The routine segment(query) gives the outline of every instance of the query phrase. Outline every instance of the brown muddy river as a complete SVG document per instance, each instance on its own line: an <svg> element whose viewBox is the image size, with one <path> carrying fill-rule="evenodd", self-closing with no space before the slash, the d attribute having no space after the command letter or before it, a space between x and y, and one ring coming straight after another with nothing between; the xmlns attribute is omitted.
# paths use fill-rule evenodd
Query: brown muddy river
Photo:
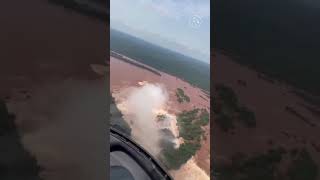
<svg viewBox="0 0 320 180"><path fill-rule="evenodd" d="M1 63L0 68L0 97L6 100L9 110L16 114L16 123L20 131L24 145L38 160L39 165L44 169L40 174L44 180L95 179L106 179L106 168L105 160L107 147L106 146L107 135L104 128L107 124L105 118L107 106L106 91L108 82L102 77L92 71L89 64L103 64L108 46L108 28L104 22L96 20L48 3L46 0L3 0L0 7L0 45L1 49L0 56Z"/></svg>

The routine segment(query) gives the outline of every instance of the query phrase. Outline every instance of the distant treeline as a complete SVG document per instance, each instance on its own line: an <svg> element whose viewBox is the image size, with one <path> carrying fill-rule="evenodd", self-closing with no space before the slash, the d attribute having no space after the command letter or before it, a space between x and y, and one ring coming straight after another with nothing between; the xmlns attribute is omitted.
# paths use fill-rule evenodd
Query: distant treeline
<svg viewBox="0 0 320 180"><path fill-rule="evenodd" d="M62 5L65 8L76 11L87 16L95 17L96 18L105 21L109 21L109 15L108 10L109 12L109 7L107 7L107 1L97 0L84 0L80 1L74 0L47 0L50 2L58 5Z"/></svg>
<svg viewBox="0 0 320 180"><path fill-rule="evenodd" d="M195 59L183 55L175 52L169 49L164 48L150 43L138 38L116 30L112 29L110 31L110 48L111 50L124 55L137 61L147 65L158 70L180 78L188 82L193 85L205 90L208 91L210 90L210 65Z"/></svg>
<svg viewBox="0 0 320 180"><path fill-rule="evenodd" d="M320 5L317 1L289 0L275 0L265 1L245 0L241 1L237 0L214 0L213 13L214 22L213 30L214 48L221 49L237 56L235 60L267 74L272 77L285 81L295 86L318 95L320 95L320 85L318 78L320 75L320 55L319 51L320 47L320 13L319 9Z"/></svg>

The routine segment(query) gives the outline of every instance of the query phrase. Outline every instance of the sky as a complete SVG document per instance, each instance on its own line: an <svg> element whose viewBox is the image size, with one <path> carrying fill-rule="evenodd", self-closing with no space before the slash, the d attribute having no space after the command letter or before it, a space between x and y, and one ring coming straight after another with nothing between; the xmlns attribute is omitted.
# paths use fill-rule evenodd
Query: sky
<svg viewBox="0 0 320 180"><path fill-rule="evenodd" d="M210 0L110 0L110 10L111 28L113 28L143 39L150 42L186 55L208 63L210 62Z"/></svg>

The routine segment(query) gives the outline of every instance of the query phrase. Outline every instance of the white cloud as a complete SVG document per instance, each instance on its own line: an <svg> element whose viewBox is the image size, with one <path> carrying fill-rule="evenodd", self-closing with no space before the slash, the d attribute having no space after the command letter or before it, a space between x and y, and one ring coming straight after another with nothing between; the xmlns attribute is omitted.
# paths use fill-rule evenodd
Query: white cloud
<svg viewBox="0 0 320 180"><path fill-rule="evenodd" d="M208 0L185 0L181 1L177 0L139 0L140 5L148 6L160 14L160 15L169 17L170 18L179 19L184 17L189 18L193 16L199 16L202 18L209 18L210 16L210 1Z"/></svg>
<svg viewBox="0 0 320 180"><path fill-rule="evenodd" d="M128 0L111 0L111 26L125 32L161 46L165 47L197 59L209 59L210 42L210 0L134 0L136 1ZM114 23L115 21L126 25L124 26L118 26ZM181 46L190 47L189 48L181 48ZM170 43L173 42L176 44Z"/></svg>

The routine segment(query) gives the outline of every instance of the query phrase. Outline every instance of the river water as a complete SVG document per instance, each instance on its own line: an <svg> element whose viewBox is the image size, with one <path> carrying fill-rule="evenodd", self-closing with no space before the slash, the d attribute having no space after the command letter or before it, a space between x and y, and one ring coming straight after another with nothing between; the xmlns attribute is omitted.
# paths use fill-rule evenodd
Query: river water
<svg viewBox="0 0 320 180"><path fill-rule="evenodd" d="M103 64L105 59L105 53L108 48L108 29L105 23L79 14L55 5L49 4L47 0L2 0L0 8L0 45L1 49L0 56L1 61L0 70L0 97L5 97L10 111L16 114L16 122L22 137L23 145L37 158L39 165L44 169L39 173L44 180L95 179L107 179L105 159L107 150L105 146L108 135L106 131L107 126L106 119L106 93L104 85L109 84L101 77L97 76L90 68L90 64Z"/></svg>

